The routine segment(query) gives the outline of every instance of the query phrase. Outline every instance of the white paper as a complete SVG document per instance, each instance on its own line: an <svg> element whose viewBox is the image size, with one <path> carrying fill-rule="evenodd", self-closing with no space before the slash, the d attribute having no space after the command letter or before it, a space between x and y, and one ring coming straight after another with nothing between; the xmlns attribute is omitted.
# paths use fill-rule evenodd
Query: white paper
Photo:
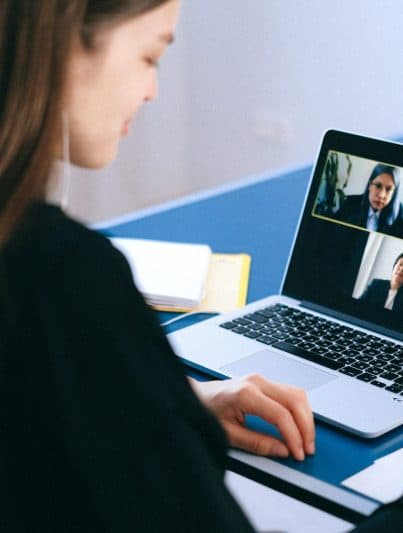
<svg viewBox="0 0 403 533"><path fill-rule="evenodd" d="M349 488L357 491L383 503L388 503L400 497L403 493L403 448L402 448L378 459L370 466L343 481L342 484Z"/></svg>
<svg viewBox="0 0 403 533"><path fill-rule="evenodd" d="M111 238L111 243L124 254L129 263L137 286L150 304L191 308L196 306L203 296L205 283L212 250L206 245L178 243L140 239L122 238Z"/></svg>
<svg viewBox="0 0 403 533"><path fill-rule="evenodd" d="M352 524L274 490L233 472L227 472L225 477L226 485L254 527L258 531L265 531L295 533L344 533L352 528Z"/></svg>

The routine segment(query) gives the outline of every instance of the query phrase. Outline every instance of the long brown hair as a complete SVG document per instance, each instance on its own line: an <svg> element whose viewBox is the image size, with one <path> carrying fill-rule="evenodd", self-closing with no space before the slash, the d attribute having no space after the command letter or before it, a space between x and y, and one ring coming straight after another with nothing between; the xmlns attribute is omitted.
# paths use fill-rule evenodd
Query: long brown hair
<svg viewBox="0 0 403 533"><path fill-rule="evenodd" d="M61 104L66 66L72 42L80 34L85 45L90 46L94 34L100 25L111 24L125 18L139 15L164 3L169 0L0 0L0 246L5 242L32 203L45 197L49 177L61 136Z"/></svg>

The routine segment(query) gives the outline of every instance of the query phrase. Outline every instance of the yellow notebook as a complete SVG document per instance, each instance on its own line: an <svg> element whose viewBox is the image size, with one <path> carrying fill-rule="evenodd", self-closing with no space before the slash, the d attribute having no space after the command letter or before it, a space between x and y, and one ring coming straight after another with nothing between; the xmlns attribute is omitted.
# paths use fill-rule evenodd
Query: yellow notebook
<svg viewBox="0 0 403 533"><path fill-rule="evenodd" d="M210 260L205 287L205 294L199 305L193 308L182 308L182 309L159 306L153 307L162 311L181 312L192 311L210 313L222 313L230 311L243 306L246 302L249 279L251 261L251 257L246 254L221 254L213 253Z"/></svg>

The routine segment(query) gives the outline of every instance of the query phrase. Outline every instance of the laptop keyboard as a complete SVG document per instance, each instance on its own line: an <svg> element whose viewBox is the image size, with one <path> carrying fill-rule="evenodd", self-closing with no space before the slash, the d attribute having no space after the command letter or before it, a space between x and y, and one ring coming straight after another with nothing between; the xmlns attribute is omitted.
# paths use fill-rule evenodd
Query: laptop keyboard
<svg viewBox="0 0 403 533"><path fill-rule="evenodd" d="M282 350L375 386L403 396L403 346L391 341L381 339L377 337L282 304L275 304L231 321L220 324L220 326L235 333Z"/></svg>

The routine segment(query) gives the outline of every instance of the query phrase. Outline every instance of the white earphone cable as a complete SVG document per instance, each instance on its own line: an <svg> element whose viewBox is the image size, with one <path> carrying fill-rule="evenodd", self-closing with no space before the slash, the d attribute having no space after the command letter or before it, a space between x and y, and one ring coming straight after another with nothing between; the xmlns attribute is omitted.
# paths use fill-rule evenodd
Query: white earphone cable
<svg viewBox="0 0 403 533"><path fill-rule="evenodd" d="M70 141L69 124L69 120L67 112L63 111L62 114L62 131L63 153L63 178L61 198L60 205L63 210L67 209L68 203L68 199L70 184L71 176L70 153Z"/></svg>

